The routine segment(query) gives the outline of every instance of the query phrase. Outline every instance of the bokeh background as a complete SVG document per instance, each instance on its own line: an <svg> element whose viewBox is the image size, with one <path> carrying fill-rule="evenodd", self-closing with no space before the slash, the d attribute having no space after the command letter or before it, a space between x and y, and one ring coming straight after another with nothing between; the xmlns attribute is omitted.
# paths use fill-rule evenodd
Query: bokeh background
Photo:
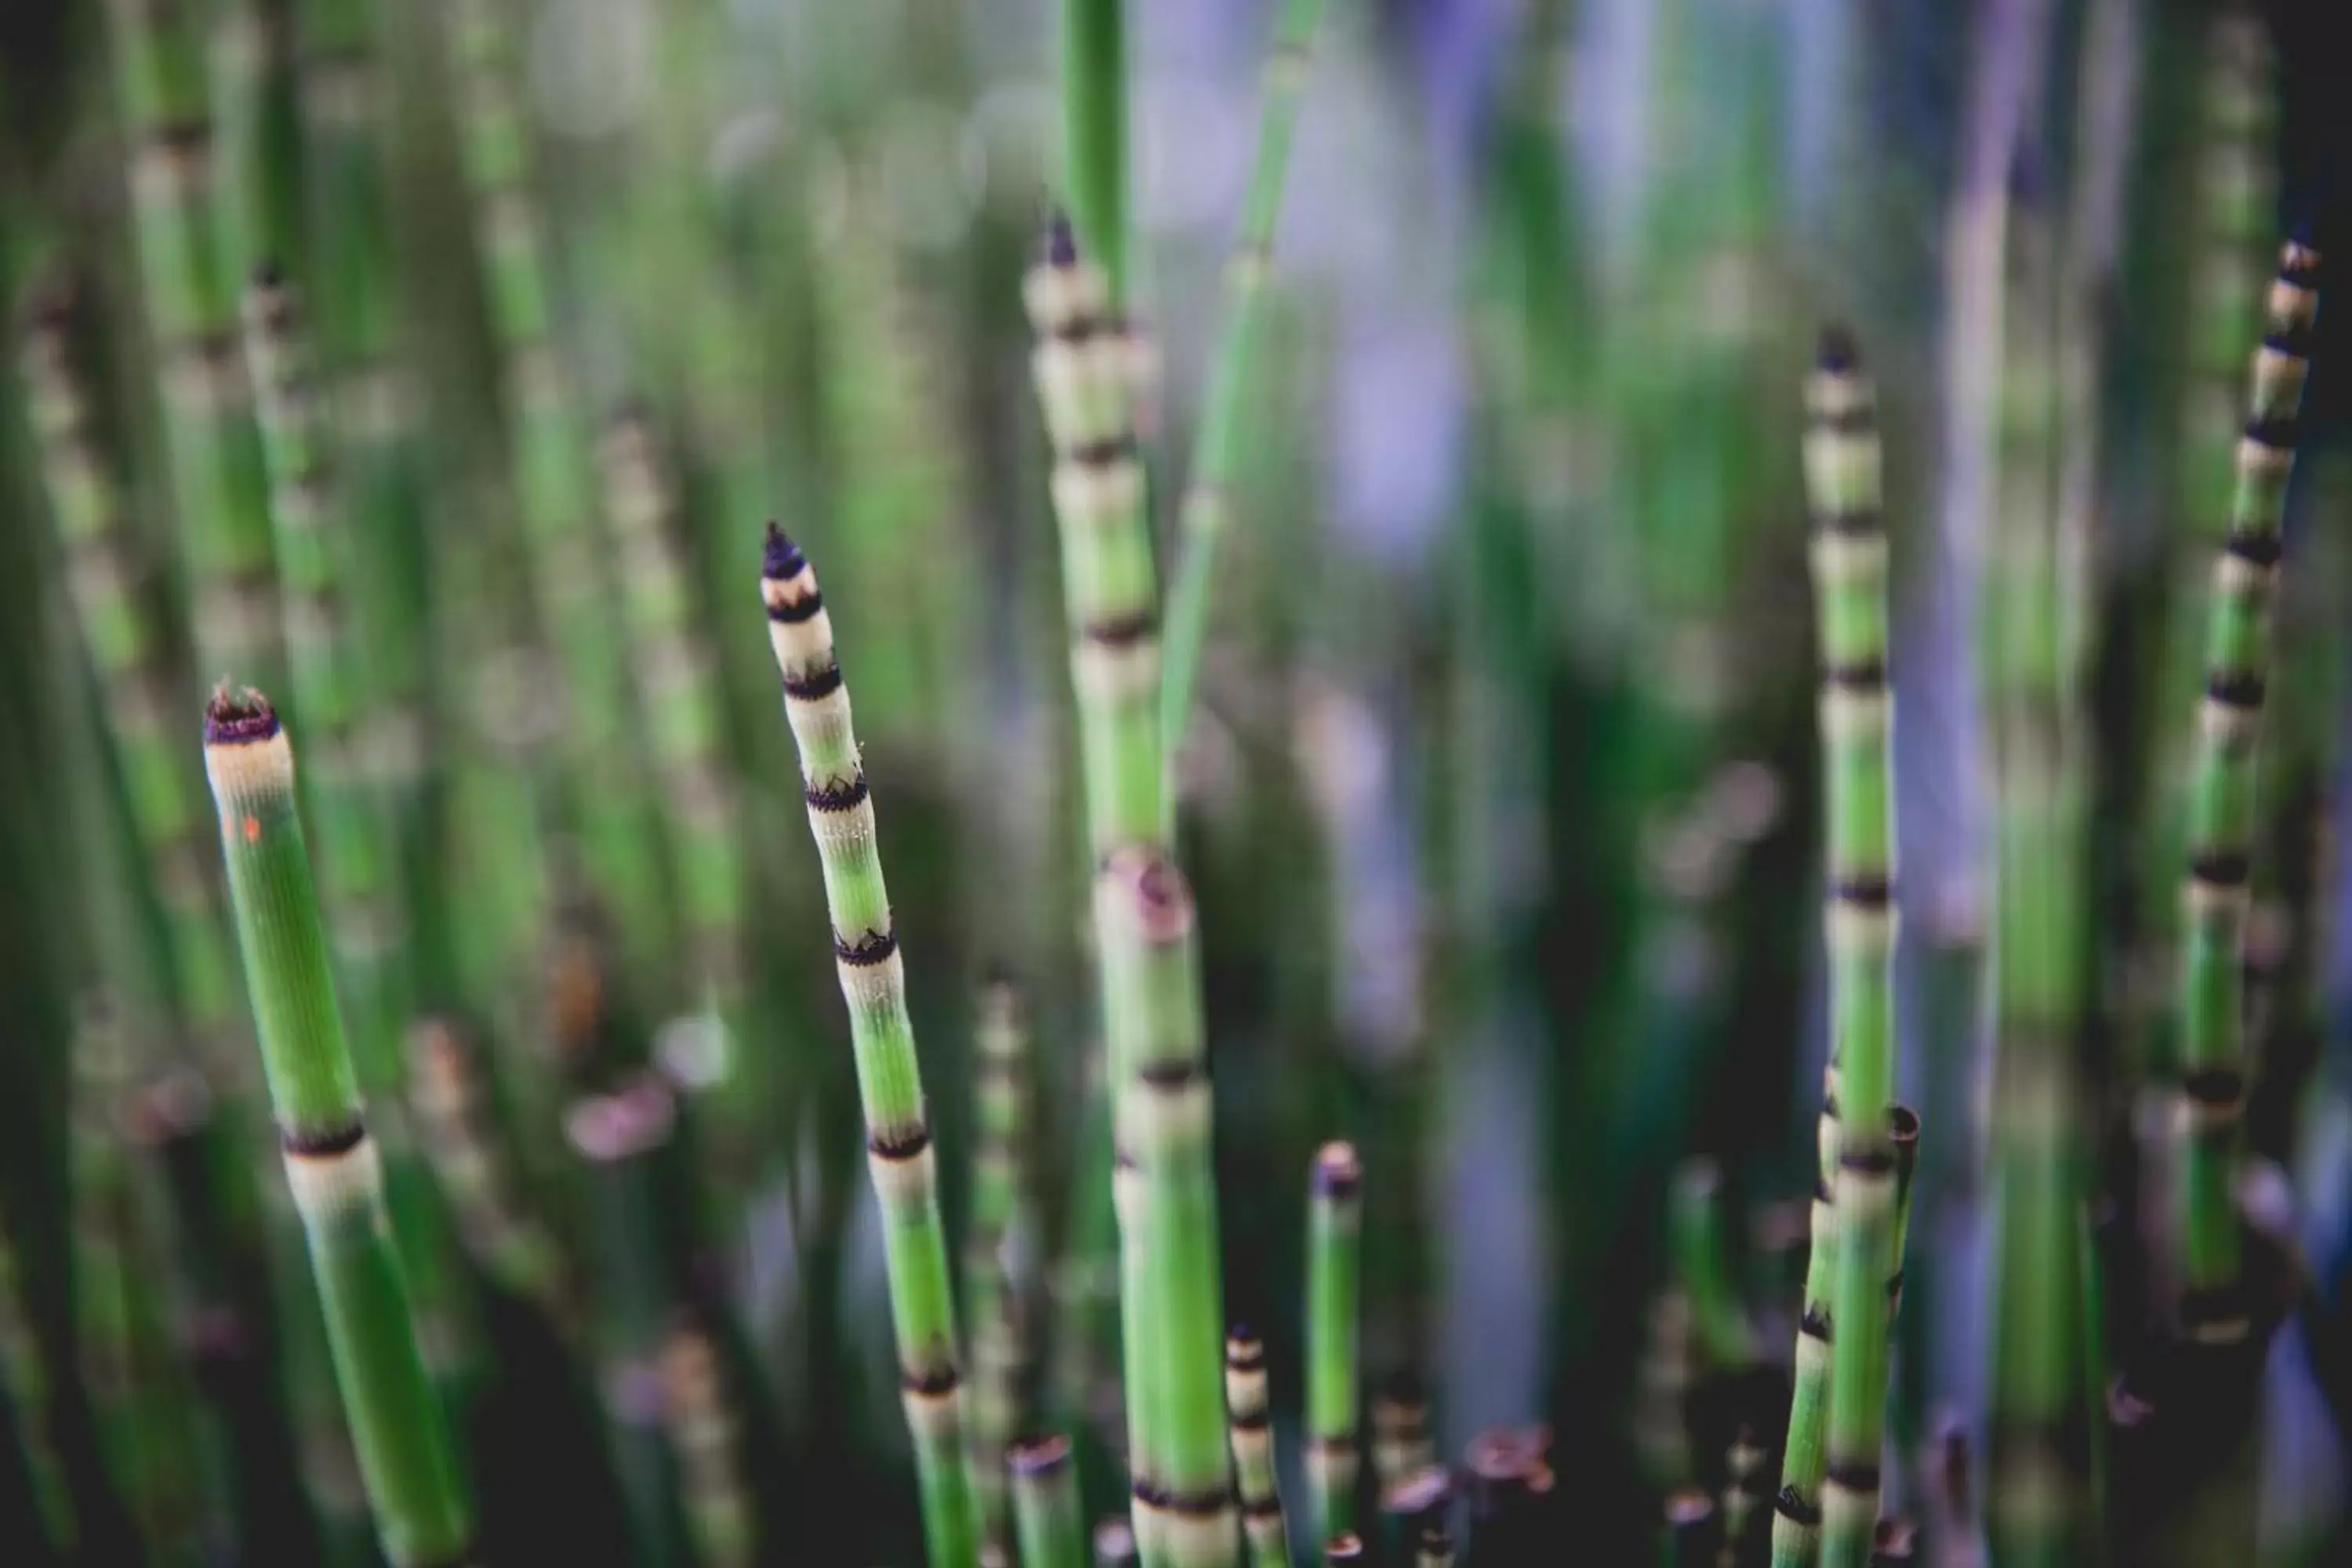
<svg viewBox="0 0 2352 1568"><path fill-rule="evenodd" d="M1990 1302L1984 1001L1996 807L1979 687L1984 541L2021 509L2092 540L2084 693L2095 808L2081 866L2095 918L2080 1057L2087 1215L2120 1367L2158 1317L2126 1199L2163 1138L2182 734L2200 679L2178 656L2225 496L2245 355L2279 237L2340 235L2352 127L2326 5L2175 0L1329 0L1302 99L1197 712L1178 761L1181 852L1200 896L1229 1310L1268 1343L1287 1476L1299 1391L1301 1248L1312 1150L1347 1137L1366 1164L1366 1387L1410 1373L1444 1456L1496 1426L1551 1427L1563 1540L1597 1563L1652 1552L1656 1497L1718 1469L1683 1394L1706 1377L1666 1241L1675 1173L1712 1163L1717 1217L1760 1359L1792 1343L1824 1040L1815 679L1801 479L1801 378L1831 319L1850 323L1880 390L1893 541L1903 1092L1927 1125L1898 1337L1890 1507L1950 1506L1948 1428L1983 1441ZM124 63L129 18L160 8L204 49L225 279L270 259L316 308L349 554L353 752L395 800L381 905L408 1024L441 1018L463 1039L515 1200L550 1236L567 1285L543 1300L463 1246L445 1173L434 1354L464 1414L490 1561L684 1561L711 1546L687 1521L646 1523L583 1371L639 1307L719 1342L742 1478L774 1561L915 1561L917 1531L845 1029L792 755L754 603L761 527L781 519L822 572L867 747L955 1237L973 1204L975 1002L983 975L1016 978L1032 1023L1019 1216L992 1249L1027 1346L1023 1424L1080 1435L1090 1514L1118 1504L1087 872L1047 452L1019 280L1062 193L1056 8L1042 0L17 0L0 9L0 279L16 362L61 321L92 463L118 489L145 694L198 790L201 695L216 668L201 623L215 563L189 512L126 172L143 90ZM141 733L107 658L25 374L0 385L0 1225L11 1373L0 1427L0 1559L39 1561L37 1429L52 1432L87 1561L365 1561L305 1496L301 1307L214 1188L275 1181L237 1016L194 1017L173 876L133 799ZM2192 1490L2232 1491L2262 1561L2339 1561L2352 1386L2352 973L2339 816L2351 470L2344 314L2322 307L2265 753L2249 1145L2271 1230L2296 1260L2255 1410ZM1164 568L1255 150L1265 0L1140 5L1130 16L1131 288ZM763 1062L747 1153L679 1152L649 1275L618 1287L562 1108L649 1062L690 1102L708 1063L692 823L660 712L677 679L706 714L733 876L729 1059ZM158 1421L182 1420L189 1514L161 1536L114 1437L93 1337L137 1348ZM594 855L518 806L533 776L637 813L651 868L629 907L591 907ZM468 177L467 43L488 13L505 47L520 219ZM91 1191L117 1179L143 1331L91 1315ZM586 946L616 1000L592 1062L565 1052L549 998ZM2113 1561L2139 1561L2177 1499L2104 1494ZM517 335L499 225L528 222L544 331ZM648 443L653 542L629 536L617 420ZM2062 414L2021 436L2003 411L2057 360L2075 374ZM572 422L536 424L534 376L560 380ZM589 711L600 657L626 701Z"/></svg>

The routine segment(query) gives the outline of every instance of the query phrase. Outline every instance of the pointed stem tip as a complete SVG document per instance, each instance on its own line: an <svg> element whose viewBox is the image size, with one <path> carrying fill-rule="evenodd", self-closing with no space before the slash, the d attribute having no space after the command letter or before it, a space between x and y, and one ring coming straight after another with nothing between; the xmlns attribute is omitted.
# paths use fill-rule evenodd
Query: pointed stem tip
<svg viewBox="0 0 2352 1568"><path fill-rule="evenodd" d="M1074 227L1066 212L1057 206L1050 211L1046 220L1041 247L1044 259L1049 265L1060 269L1076 266L1078 253Z"/></svg>
<svg viewBox="0 0 2352 1568"><path fill-rule="evenodd" d="M1840 322L1825 325L1820 335L1818 350L1818 364L1822 371L1833 373L1847 373L1860 368L1860 358L1857 342L1850 329Z"/></svg>
<svg viewBox="0 0 2352 1568"><path fill-rule="evenodd" d="M779 523L771 520L766 528L762 574L772 581L783 582L798 575L806 566L805 556L797 545L783 531Z"/></svg>

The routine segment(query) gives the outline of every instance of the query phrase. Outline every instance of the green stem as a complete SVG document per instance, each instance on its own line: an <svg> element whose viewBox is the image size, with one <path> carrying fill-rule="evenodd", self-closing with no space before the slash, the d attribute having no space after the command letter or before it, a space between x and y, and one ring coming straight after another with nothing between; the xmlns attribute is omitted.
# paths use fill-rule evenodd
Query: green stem
<svg viewBox="0 0 2352 1568"><path fill-rule="evenodd" d="M1013 1507L1018 1530L1019 1559L1024 1568L1086 1568L1087 1544L1069 1440L1055 1434L1015 1446L1010 1456Z"/></svg>
<svg viewBox="0 0 2352 1568"><path fill-rule="evenodd" d="M1083 247L1101 266L1108 279L1109 303L1116 310L1125 306L1129 283L1128 143L1129 118L1124 0L1062 0L1065 185Z"/></svg>
<svg viewBox="0 0 2352 1568"><path fill-rule="evenodd" d="M1886 1288L1893 1268L1894 1153L1891 1144L1894 1064L1891 962L1895 921L1886 605L1886 542L1880 510L1880 455L1872 394L1849 338L1831 331L1808 389L1807 482L1816 523L1813 560L1823 686L1821 713L1827 788L1828 926L1833 1041L1842 1134L1833 1189L1838 1238L1831 1293L1834 1343L1822 1503L1824 1568L1864 1568L1876 1520L1887 1364Z"/></svg>
<svg viewBox="0 0 2352 1568"><path fill-rule="evenodd" d="M1253 1568L1289 1568L1287 1527L1276 1484L1264 1346L1248 1330L1237 1328L1226 1340L1226 1391L1232 1450L1244 1533Z"/></svg>
<svg viewBox="0 0 2352 1568"><path fill-rule="evenodd" d="M1007 1457L1024 1425L1024 1383L1027 1361L1024 1328L1006 1256L1014 1227L1024 1216L1028 1182L1024 1162L1029 1138L1025 1109L1028 1027L1018 992L1010 982L998 978L984 987L975 1037L978 1049L978 1142L973 1169L973 1216L965 1258L966 1319L971 1325L975 1372L968 1463L980 1511L983 1544L1009 1553L1013 1541L1006 1487Z"/></svg>
<svg viewBox="0 0 2352 1568"><path fill-rule="evenodd" d="M1307 1465L1310 1521L1316 1541L1328 1542L1355 1527L1354 1499L1359 1468L1361 1234L1361 1164L1351 1144L1332 1142L1318 1151L1312 1166L1307 1234Z"/></svg>
<svg viewBox="0 0 2352 1568"><path fill-rule="evenodd" d="M238 668L275 680L283 667L271 603L273 567L265 483L236 330L235 283L218 253L218 174L204 52L195 30L196 8L169 0L113 0L111 34L120 109L129 143L132 206L150 330L157 351L165 445L171 464L172 494L194 584L198 653L207 668Z"/></svg>
<svg viewBox="0 0 2352 1568"><path fill-rule="evenodd" d="M2249 422L2238 447L2229 534L2215 561L2206 652L2206 690L2201 709L2189 819L2190 868L2185 894L2189 927L2181 978L2181 1120L2188 1131L2177 1219L2182 1261L2181 1321L2190 1338L2213 1344L2242 1342L2252 1327L2240 1287L2240 1233L2234 1189L2244 1085L2240 993L2254 810L2254 769L2270 658L2270 621L2281 550L2281 525L2317 305L2318 253L2299 242L2288 243L2268 300L2263 343L2254 355Z"/></svg>
<svg viewBox="0 0 2352 1568"><path fill-rule="evenodd" d="M330 972L327 946L295 802L293 753L268 701L249 689L234 697L224 687L206 710L205 748L265 1071L279 1130L288 1179L307 1235L338 1377L383 1550L394 1567L458 1561L470 1548L471 1527L444 1417L428 1382L415 1331L405 1277L385 1213L380 1160L368 1134Z"/></svg>
<svg viewBox="0 0 2352 1568"><path fill-rule="evenodd" d="M1207 633L1217 544L1232 505L1232 486L1251 398L1252 380L1295 124L1324 0L1285 0L1262 89L1257 150L1239 235L1225 273L1222 326L1210 357L1210 379L1179 515L1185 541L1169 601L1167 656L1160 710L1163 753L1173 762L1183 743Z"/></svg>
<svg viewBox="0 0 2352 1568"><path fill-rule="evenodd" d="M886 1256L906 1415L915 1438L929 1559L935 1568L959 1568L977 1556L976 1523L961 1450L957 1326L938 1201L936 1169L897 934L877 846L874 812L832 629L814 574L798 547L772 524L768 536L761 586L791 726L800 757L810 824L822 863L839 980L850 1017L871 1174L885 1228Z"/></svg>

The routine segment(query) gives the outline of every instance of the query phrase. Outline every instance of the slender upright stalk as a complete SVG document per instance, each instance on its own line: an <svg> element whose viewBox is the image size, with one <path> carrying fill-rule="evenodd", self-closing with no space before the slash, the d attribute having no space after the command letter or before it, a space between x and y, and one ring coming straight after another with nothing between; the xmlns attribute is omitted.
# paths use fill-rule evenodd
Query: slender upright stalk
<svg viewBox="0 0 2352 1568"><path fill-rule="evenodd" d="M1024 281L1024 305L1038 338L1032 369L1055 458L1053 475L1090 848L1098 866L1124 847L1164 847L1167 832L1156 700L1160 679L1153 555L1143 510L1143 479L1132 426L1132 384L1105 273L1082 259L1070 224L1058 216L1049 224L1040 257ZM1130 1471L1138 1504L1136 1527L1148 1554L1157 1557L1161 1474L1160 1381L1144 1315L1153 1297L1141 1215L1142 1185L1124 1111L1137 1075L1131 1050L1139 1021L1121 1012L1107 973L1104 977L1106 1079L1114 1110L1112 1186L1118 1219L1120 1322ZM1097 900L1097 945L1107 966L1112 957L1107 903Z"/></svg>
<svg viewBox="0 0 2352 1568"><path fill-rule="evenodd" d="M1718 1372L1748 1365L1755 1352L1747 1320L1728 1272L1722 1231L1720 1176L1711 1163L1697 1163L1686 1167L1675 1184L1671 1215L1676 1271L1690 1304L1696 1338L1711 1369Z"/></svg>
<svg viewBox="0 0 2352 1568"><path fill-rule="evenodd" d="M1247 1328L1236 1328L1226 1341L1226 1392L1234 1463L1244 1528L1253 1568L1288 1568L1290 1561L1286 1520L1276 1485L1264 1346Z"/></svg>
<svg viewBox="0 0 2352 1568"><path fill-rule="evenodd" d="M1806 1568L1818 1554L1822 1522L1821 1491L1825 1462L1824 1439L1832 1377L1832 1289L1839 1240L1838 1214L1828 1173L1818 1172L1810 1214L1810 1247L1794 1362L1794 1391L1783 1447L1782 1484L1774 1500L1770 1545L1773 1568ZM1819 1121L1823 1163L1831 1162L1838 1122L1834 1090L1831 1091Z"/></svg>
<svg viewBox="0 0 2352 1568"><path fill-rule="evenodd" d="M1833 1039L1842 1131L1834 1187L1838 1238L1831 1296L1835 1336L1822 1502L1825 1568L1864 1568L1876 1517L1888 1341L1885 1293L1893 1265L1894 1153L1891 1145L1894 1069L1891 960L1895 922L1886 604L1886 542L1880 510L1880 458L1873 396L1850 338L1835 331L1824 335L1819 364L1808 388L1807 482L1816 523L1813 560L1823 681L1822 718L1827 791L1828 921Z"/></svg>
<svg viewBox="0 0 2352 1568"><path fill-rule="evenodd" d="M407 1098L416 1118L419 1143L453 1212L460 1238L478 1266L497 1283L540 1308L556 1328L567 1335L577 1327L576 1301L562 1250L541 1215L524 1197L488 1111L482 1071L455 1024L444 1017L420 1019L409 1034Z"/></svg>
<svg viewBox="0 0 2352 1568"><path fill-rule="evenodd" d="M1360 1289L1361 1268L1361 1164L1351 1144L1332 1142L1318 1151L1311 1169L1307 1248L1307 1405L1309 1514L1316 1540L1327 1542L1354 1527L1354 1497L1360 1465Z"/></svg>
<svg viewBox="0 0 2352 1568"><path fill-rule="evenodd" d="M1435 1461L1429 1431L1430 1409L1426 1394L1419 1379L1407 1368L1391 1375L1375 1395L1370 1408L1373 1431L1373 1469L1376 1485L1383 1495L1424 1473Z"/></svg>
<svg viewBox="0 0 2352 1568"><path fill-rule="evenodd" d="M1128 266L1129 104L1124 0L1062 0L1065 185L1084 249L1097 259L1108 280L1109 300L1115 310L1125 307L1129 279Z"/></svg>
<svg viewBox="0 0 2352 1568"><path fill-rule="evenodd" d="M673 1331L662 1353L664 1405L679 1464L688 1521L699 1561L712 1568L743 1568L756 1558L755 1510L743 1481L740 1425L728 1398L722 1370L709 1335L696 1325L685 1324Z"/></svg>
<svg viewBox="0 0 2352 1568"><path fill-rule="evenodd" d="M1026 1190L1028 1027L1017 989L1001 977L984 986L977 1028L979 1142L974 1157L972 1224L965 1256L966 1321L970 1321L975 1376L969 1435L971 1479L980 1511L983 1544L1009 1552L1013 1542L1006 1487L1007 1457L1024 1425L1023 1384L1027 1361L1024 1317L1008 1266L1008 1246Z"/></svg>
<svg viewBox="0 0 2352 1568"><path fill-rule="evenodd" d="M1157 1380L1159 1472L1149 1477L1161 1548L1172 1568L1214 1568L1238 1560L1223 1375L1223 1307L1213 1150L1213 1100L1202 1021L1194 906L1188 886L1174 864L1155 851L1126 847L1110 857L1097 882L1097 919L1113 1061L1128 1064L1130 1076L1116 1113L1120 1145L1131 1153L1142 1180L1141 1215L1150 1287L1141 1326Z"/></svg>
<svg viewBox="0 0 2352 1568"><path fill-rule="evenodd" d="M427 1380L414 1328L406 1282L384 1208L380 1160L368 1134L336 1000L310 865L295 806L293 754L274 711L257 692L222 689L206 708L205 749L266 1075L278 1125L288 1180L308 1236L338 1377L384 1552L394 1567L459 1561L470 1549L471 1523L455 1465L446 1421Z"/></svg>
<svg viewBox="0 0 2352 1568"><path fill-rule="evenodd" d="M2240 1232L2234 1189L2244 1084L2241 1014L2242 959L2255 804L2254 769L2270 658L2270 622L2282 546L2281 527L2317 307L2318 253L2299 240L2287 243L2269 294L2263 341L2254 355L2249 419L2239 447L2229 533L2215 562L2189 831L2190 864L2186 891L2189 927L2180 983L2181 1052L2180 1124L2188 1130L2176 1219L2181 1255L2180 1321L2189 1337L2206 1343L2238 1343L2251 1331L2249 1310L2240 1289Z"/></svg>
<svg viewBox="0 0 2352 1568"><path fill-rule="evenodd" d="M906 994L904 969L877 845L874 809L862 766L830 620L814 573L799 548L772 525L763 561L761 592L802 771L811 826L822 862L840 984L850 1014L872 1179L882 1216L905 1412L915 1440L929 1562L937 1568L969 1563L977 1555L976 1523L961 1451L958 1336L938 1201L936 1168Z"/></svg>
<svg viewBox="0 0 2352 1568"><path fill-rule="evenodd" d="M1171 764L1182 746L1207 633L1217 542L1228 517L1242 435L1251 410L1254 369L1296 119L1324 0L1285 0L1262 86L1257 149L1239 234L1225 269L1222 322L1210 361L1209 380L1180 513L1184 542L1169 602L1167 665L1161 694L1162 745Z"/></svg>
<svg viewBox="0 0 2352 1568"><path fill-rule="evenodd" d="M150 328L158 355L165 442L171 464L173 498L187 552L196 601L195 625L199 656L209 668L238 668L275 680L283 667L273 606L273 563L265 479L236 328L236 283L218 255L218 183L204 53L196 30L198 8L171 0L111 0L111 38L121 110L131 151L130 184Z"/></svg>
<svg viewBox="0 0 2352 1568"><path fill-rule="evenodd" d="M1024 1568L1086 1568L1087 1551L1071 1447L1067 1439L1055 1434L1019 1444L1010 1453L1013 1510L1018 1527L1019 1560Z"/></svg>

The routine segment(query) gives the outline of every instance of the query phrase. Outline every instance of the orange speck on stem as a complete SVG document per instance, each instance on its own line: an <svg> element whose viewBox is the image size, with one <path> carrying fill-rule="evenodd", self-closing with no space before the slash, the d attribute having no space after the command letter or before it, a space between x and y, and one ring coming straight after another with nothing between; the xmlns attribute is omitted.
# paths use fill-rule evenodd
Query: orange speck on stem
<svg viewBox="0 0 2352 1568"><path fill-rule="evenodd" d="M251 815L246 815L242 820L242 832L248 844L257 843L261 835L262 827L258 818Z"/></svg>

